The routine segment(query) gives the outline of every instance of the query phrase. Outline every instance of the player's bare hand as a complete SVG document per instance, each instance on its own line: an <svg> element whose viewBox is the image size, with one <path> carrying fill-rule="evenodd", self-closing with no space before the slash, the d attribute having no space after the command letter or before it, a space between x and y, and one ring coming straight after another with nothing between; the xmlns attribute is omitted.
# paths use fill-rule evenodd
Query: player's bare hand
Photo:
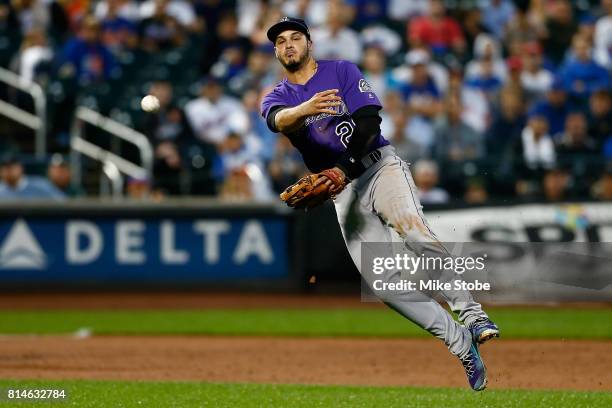
<svg viewBox="0 0 612 408"><path fill-rule="evenodd" d="M303 115L308 116L323 113L334 114L338 113L335 107L341 105L342 101L341 97L336 94L340 91L337 89L331 89L329 90L321 91L312 96L308 101L304 102L301 106L303 110Z"/></svg>

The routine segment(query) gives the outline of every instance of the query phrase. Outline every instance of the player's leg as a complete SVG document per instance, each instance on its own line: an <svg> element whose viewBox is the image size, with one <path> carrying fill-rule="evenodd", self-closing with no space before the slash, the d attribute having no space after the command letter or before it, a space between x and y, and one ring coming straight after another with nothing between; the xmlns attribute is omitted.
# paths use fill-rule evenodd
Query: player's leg
<svg viewBox="0 0 612 408"><path fill-rule="evenodd" d="M450 351L458 357L463 365L470 385L475 391L483 390L487 385L486 370L483 360L480 356L477 343L473 339L470 331L454 320L450 314L433 299L424 299L421 293L413 291L395 292L385 303L402 315L435 336L444 341ZM339 222L347 247L356 266L361 272L362 242L385 242L390 244L385 246L389 253L377 254L377 256L393 256L393 241L397 234L380 220L379 216L374 212L368 202L372 191L371 187L377 176L367 179L364 175L337 197L334 201ZM388 271L382 278L386 282L396 282L401 279L401 274ZM371 169L370 176L379 169L378 167Z"/></svg>
<svg viewBox="0 0 612 408"><path fill-rule="evenodd" d="M396 156L392 156L380 170L378 179L374 184L372 194L372 206L380 217L397 233L412 252L418 255L423 254L428 257L447 257L449 253L430 228L422 212L422 207L418 199L415 185L407 165ZM439 291L453 311L458 314L460 321L470 328L475 339L480 342L484 342L490 338L499 335L499 330L490 320L480 304L474 300L470 292L465 290ZM459 278L452 270L445 271L428 271L428 273L437 273L432 278L451 282Z"/></svg>
<svg viewBox="0 0 612 408"><path fill-rule="evenodd" d="M468 330L456 322L448 312L437 302L430 298L424 298L422 292L406 291L404 292L394 292L393 296L384 300L387 305L405 317L443 341L452 353L458 356L466 354L471 346L471 336ZM350 186L334 200L335 206L341 230L350 254L356 266L361 272L362 242L391 242L393 238L392 231L383 224L376 214L362 203L363 196L367 196L368 189L364 186L356 190ZM386 282L398 282L401 278L400 273L389 272L379 277ZM377 254L377 256L393 256L393 249L391 245L381 250L388 252ZM368 277L362 274L367 283L372 287L372 282L368 282Z"/></svg>

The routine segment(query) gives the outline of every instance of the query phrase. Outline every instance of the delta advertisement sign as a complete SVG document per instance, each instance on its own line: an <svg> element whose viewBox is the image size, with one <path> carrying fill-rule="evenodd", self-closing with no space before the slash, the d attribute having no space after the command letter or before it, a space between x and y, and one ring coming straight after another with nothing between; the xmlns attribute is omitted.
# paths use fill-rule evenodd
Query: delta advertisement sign
<svg viewBox="0 0 612 408"><path fill-rule="evenodd" d="M91 283L152 282L156 283L173 282L196 283L200 282L272 279L279 279L288 277L287 250L287 222L279 217L262 218L202 219L117 219L113 218L67 219L42 217L0 218L0 283Z"/></svg>

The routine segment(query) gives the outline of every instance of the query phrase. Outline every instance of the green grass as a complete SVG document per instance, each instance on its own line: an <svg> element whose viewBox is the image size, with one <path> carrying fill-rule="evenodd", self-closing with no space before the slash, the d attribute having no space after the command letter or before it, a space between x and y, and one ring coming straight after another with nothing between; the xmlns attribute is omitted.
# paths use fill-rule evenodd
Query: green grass
<svg viewBox="0 0 612 408"><path fill-rule="evenodd" d="M303 336L369 336L392 337L430 337L427 333L394 312L384 309L280 310L276 309L224 310L158 310L104 311L96 310L78 311L74 310L64 311L53 310L37 311L0 311L0 333L9 334L35 333L40 334L72 333L81 328L89 328L96 334L185 334L236 335ZM491 308L490 315L500 325L503 338L606 339L612 339L612 308L589 309L542 308Z"/></svg>
<svg viewBox="0 0 612 408"><path fill-rule="evenodd" d="M393 387L306 386L302 385L230 384L220 384L185 382L123 382L74 380L68 381L22 381L0 380L1 389L0 406L6 406L6 388L36 389L61 388L67 390L68 400L49 406L66 407L234 407L309 407L389 407L483 407L570 407L574 408L587 407L591 408L612 406L612 393L594 392L503 390L489 390L479 393L464 389ZM10 405L21 407L29 406L40 407L48 404L21 402Z"/></svg>

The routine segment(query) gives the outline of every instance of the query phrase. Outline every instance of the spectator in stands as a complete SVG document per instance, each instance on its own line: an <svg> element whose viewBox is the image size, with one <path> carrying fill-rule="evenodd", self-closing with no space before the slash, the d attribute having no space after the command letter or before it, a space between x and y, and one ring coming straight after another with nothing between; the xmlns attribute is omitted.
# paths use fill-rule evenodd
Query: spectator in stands
<svg viewBox="0 0 612 408"><path fill-rule="evenodd" d="M554 79L553 73L543 67L542 53L541 46L536 42L523 44L523 67L520 78L522 86L525 91L528 103L542 99L551 87Z"/></svg>
<svg viewBox="0 0 612 408"><path fill-rule="evenodd" d="M608 165L598 181L594 184L592 189L591 194L594 198L603 201L612 201L612 166Z"/></svg>
<svg viewBox="0 0 612 408"><path fill-rule="evenodd" d="M443 189L437 186L439 181L439 171L438 166L434 161L422 159L422 160L417 161L413 167L413 175L415 184L418 190L418 195L421 203L425 205L432 204L444 204L449 202L450 198L448 193Z"/></svg>
<svg viewBox="0 0 612 408"><path fill-rule="evenodd" d="M5 47L0 51L0 66L8 66L15 51L17 53L22 37L17 14L10 1L2 1L0 4L0 34L6 43Z"/></svg>
<svg viewBox="0 0 612 408"><path fill-rule="evenodd" d="M430 156L429 146L425 145L420 142L418 137L413 137L413 135L418 134L418 123L415 127L409 113L402 109L396 109L388 113L383 120L390 121L390 124L385 123L383 134L392 143L395 148L397 155L407 162L412 163L416 162L418 159Z"/></svg>
<svg viewBox="0 0 612 408"><path fill-rule="evenodd" d="M381 24L371 24L360 31L360 42L366 47L376 46L382 50L386 57L394 57L400 53L402 45L402 37L388 26L383 25Z"/></svg>
<svg viewBox="0 0 612 408"><path fill-rule="evenodd" d="M185 106L185 112L188 120L195 133L197 138L201 141L217 145L223 142L232 129L232 127L239 127L239 133L244 133L248 125L248 117L245 112L242 105L238 99L224 94L222 86L218 79L212 76L207 76L204 79L200 88L200 97L189 102Z"/></svg>
<svg viewBox="0 0 612 408"><path fill-rule="evenodd" d="M274 155L268 166L268 172L271 178L273 188L275 192L280 193L289 185L293 183L303 175L306 171L299 151L293 147L289 139L281 136L277 140L275 146Z"/></svg>
<svg viewBox="0 0 612 408"><path fill-rule="evenodd" d="M213 33L217 32L217 27L223 16L224 16L230 12L235 12L236 5L234 1L218 0L193 0L195 12L199 19L201 19L207 33ZM278 17L274 22L278 21Z"/></svg>
<svg viewBox="0 0 612 408"><path fill-rule="evenodd" d="M490 104L492 104L496 101L503 84L502 79L495 73L494 68L493 61L489 59L483 59L480 63L480 68L477 74L466 79L465 86L481 92L485 95Z"/></svg>
<svg viewBox="0 0 612 408"><path fill-rule="evenodd" d="M130 177L127 182L126 189L126 194L128 199L134 200L149 201L147 200L159 201L163 198L163 194L159 191L153 190L151 180L144 178L138 178Z"/></svg>
<svg viewBox="0 0 612 408"><path fill-rule="evenodd" d="M514 89L516 93L520 93L523 99L527 100L522 83L521 77L523 68L523 62L521 57L516 55L512 55L506 60L506 64L508 69L508 75L505 81L504 87ZM498 99L496 94L494 99L492 99L492 103L496 103Z"/></svg>
<svg viewBox="0 0 612 408"><path fill-rule="evenodd" d="M425 15L429 10L429 0L413 0L409 1L401 0L389 0L388 12L391 19L399 23L404 23L416 16Z"/></svg>
<svg viewBox="0 0 612 408"><path fill-rule="evenodd" d="M564 132L560 134L557 140L558 151L559 155L564 154L573 155L583 153L595 153L597 149L595 141L588 133L588 127L585 115L579 111L574 111L567 116L565 126Z"/></svg>
<svg viewBox="0 0 612 408"><path fill-rule="evenodd" d="M218 77L229 79L246 66L246 56L250 53L252 46L250 40L239 33L237 15L233 12L229 12L222 16L217 26L216 32L211 33L204 38L203 50L201 62L201 69L203 74L210 73ZM216 65L215 71L211 71L212 67Z"/></svg>
<svg viewBox="0 0 612 408"><path fill-rule="evenodd" d="M89 14L90 0L74 0L72 1L57 1L62 6L65 15L68 21L68 26L72 32L77 32L81 21Z"/></svg>
<svg viewBox="0 0 612 408"><path fill-rule="evenodd" d="M140 9L141 18L146 19L151 17L160 11L158 10L163 8L163 13L175 20L182 28L188 31L198 31L200 29L195 11L191 2L186 0L146 0L141 4Z"/></svg>
<svg viewBox="0 0 612 408"><path fill-rule="evenodd" d="M612 0L602 0L601 3L606 14L601 17L596 21L594 36L594 58L597 63L605 67L610 71L612 71Z"/></svg>
<svg viewBox="0 0 612 408"><path fill-rule="evenodd" d="M362 46L359 36L354 30L348 27L347 7L342 0L329 0L328 6L326 23L322 26L313 28L311 32L313 42L316 46L313 51L316 59L342 59L357 63L361 62Z"/></svg>
<svg viewBox="0 0 612 408"><path fill-rule="evenodd" d="M595 24L597 19L588 11L584 11L580 16L578 30L576 34L577 35L585 38L590 45L594 45Z"/></svg>
<svg viewBox="0 0 612 408"><path fill-rule="evenodd" d="M60 75L66 77L74 76L81 85L104 81L119 75L119 69L116 61L114 57L107 47L102 44L100 36L100 23L92 16L86 16L81 23L78 36L68 41L64 47L60 59Z"/></svg>
<svg viewBox="0 0 612 408"><path fill-rule="evenodd" d="M187 147L195 142L194 134L183 110L176 105L173 100L173 88L171 83L166 81L156 81L150 87L148 93L158 98L161 107L155 112L145 114L142 126L142 131L151 141L154 147L155 162L154 167L154 187L162 190L167 194L175 195L180 193L180 179L182 170L184 166L181 157Z"/></svg>
<svg viewBox="0 0 612 408"><path fill-rule="evenodd" d="M157 52L157 51L181 46L186 40L185 31L176 18L168 13L166 9L167 5L167 1L154 2L155 7L152 14L148 17L142 20L139 27L139 31L143 49L151 53Z"/></svg>
<svg viewBox="0 0 612 408"><path fill-rule="evenodd" d="M94 10L94 14L98 20L103 21L112 13L120 18L128 21L136 25L141 20L141 16L138 2L134 0L100 0L95 5Z"/></svg>
<svg viewBox="0 0 612 408"><path fill-rule="evenodd" d="M490 35L489 30L484 25L482 21L482 15L481 10L477 7L472 7L465 11L465 13L461 21L463 31L465 36L466 46L465 59L470 60L475 57L474 53L476 40L483 35Z"/></svg>
<svg viewBox="0 0 612 408"><path fill-rule="evenodd" d="M242 96L246 92L250 89L260 89L276 84L276 78L275 72L271 63L274 50L268 45L263 45L256 48L249 54L246 68L241 71L229 80L228 87L231 92L238 97Z"/></svg>
<svg viewBox="0 0 612 408"><path fill-rule="evenodd" d="M0 201L5 200L27 200L44 199L57 201L65 199L65 194L58 189L50 182L46 178L37 176L26 176L24 172L24 167L16 155L7 152L0 160Z"/></svg>
<svg viewBox="0 0 612 408"><path fill-rule="evenodd" d="M362 64L364 76L377 96L383 99L388 90L394 89L397 85L393 79L390 71L386 65L386 57L383 49L377 45L371 45L366 47L364 51Z"/></svg>
<svg viewBox="0 0 612 408"><path fill-rule="evenodd" d="M350 17L349 23L357 30L361 30L369 25L385 23L388 15L389 0L345 0L348 6L348 10Z"/></svg>
<svg viewBox="0 0 612 408"><path fill-rule="evenodd" d="M443 0L430 0L428 14L423 16L416 17L409 22L407 39L411 47L419 47L426 46L431 48L432 52L436 55L445 55L446 53L453 52L461 56L465 50L465 41L461 28L455 19L447 15Z"/></svg>
<svg viewBox="0 0 612 408"><path fill-rule="evenodd" d="M542 182L542 198L548 202L562 202L568 200L570 197L571 177L567 169L560 167L555 167L545 173Z"/></svg>
<svg viewBox="0 0 612 408"><path fill-rule="evenodd" d="M219 147L219 167L220 175L224 182L221 189L222 198L227 193L226 189L228 185L233 186L233 182L239 180L248 181L248 197L260 201L264 201L271 198L270 183L267 175L264 171L264 165L258 158L257 152L252 140L248 140L247 136L231 132L225 140ZM246 179L241 178L246 175Z"/></svg>
<svg viewBox="0 0 612 408"><path fill-rule="evenodd" d="M290 12L282 13L280 6L266 1L265 6L265 10L263 10L255 24L254 28L249 37L252 43L256 46L266 45L269 44L269 40L266 35L268 28L279 21L284 15L295 16L304 19L303 15L299 17L301 14ZM286 5L290 3L289 1L282 4Z"/></svg>
<svg viewBox="0 0 612 408"><path fill-rule="evenodd" d="M120 0L111 0L107 2L108 6L101 21L102 41L105 45L117 55L125 49L132 49L136 47L138 43L138 35L137 23L121 15L121 11L127 7L127 2Z"/></svg>
<svg viewBox="0 0 612 408"><path fill-rule="evenodd" d="M52 156L47 169L47 176L50 182L67 197L74 198L84 196L85 194L84 190L78 186L74 186L72 182L72 172L69 163L63 155L57 153Z"/></svg>
<svg viewBox="0 0 612 408"><path fill-rule="evenodd" d="M251 182L246 168L238 168L231 171L224 180L220 188L219 199L225 201L243 202L248 201L252 201L254 198Z"/></svg>
<svg viewBox="0 0 612 408"><path fill-rule="evenodd" d="M490 123L491 117L491 110L493 106L488 102L485 94L479 90L466 86L464 82L463 74L460 67L455 67L449 72L448 89L445 94L448 96L454 95L460 97L464 108L462 118L466 124L470 126L479 133L484 134Z"/></svg>
<svg viewBox="0 0 612 408"><path fill-rule="evenodd" d="M25 34L34 29L46 31L51 21L49 2L45 1L29 0L13 0L11 3L14 9L21 27L21 32Z"/></svg>
<svg viewBox="0 0 612 408"><path fill-rule="evenodd" d="M255 89L248 89L242 96L242 104L248 116L249 124L249 128L247 136L247 140L252 140L252 144L256 147L256 152L258 159L265 163L269 163L274 157L276 142L280 135L269 130L264 118L260 115L260 104L261 106L260 92Z"/></svg>
<svg viewBox="0 0 612 408"><path fill-rule="evenodd" d="M434 156L438 162L445 163L461 163L470 160L475 160L481 158L484 153L484 145L482 136L462 120L462 115L463 107L460 98L456 96L449 96L446 101L446 107L445 115L437 120L435 127L435 133Z"/></svg>
<svg viewBox="0 0 612 408"><path fill-rule="evenodd" d="M487 29L495 35L499 39L503 38L505 31L515 12L515 8L512 1L508 0L487 0L481 3L480 7L482 11L483 18L483 22Z"/></svg>
<svg viewBox="0 0 612 408"><path fill-rule="evenodd" d="M486 188L485 182L482 178L478 177L473 177L467 180L467 185L463 196L463 200L467 203L473 205L478 204L482 204L487 202L489 198L489 194Z"/></svg>
<svg viewBox="0 0 612 408"><path fill-rule="evenodd" d="M565 124L566 117L572 108L572 106L568 100L567 95L562 81L557 77L553 82L550 89L546 94L546 98L543 100L538 102L533 106L532 111L541 113L546 119L548 124L548 131L553 137L563 131Z"/></svg>
<svg viewBox="0 0 612 408"><path fill-rule="evenodd" d="M549 5L550 11L545 24L544 41L543 46L546 56L557 66L561 64L565 57L566 51L571 46L574 35L578 29L578 25L573 13L572 6L568 0L552 0Z"/></svg>
<svg viewBox="0 0 612 408"><path fill-rule="evenodd" d="M559 75L565 88L571 96L581 99L587 99L595 89L610 86L610 75L606 69L594 62L591 56L591 48L587 40L581 36L576 36L573 41L572 48L573 58L569 58L559 69Z"/></svg>
<svg viewBox="0 0 612 408"><path fill-rule="evenodd" d="M545 116L539 112L534 111L529 114L528 122L514 148L513 163L514 161L514 173L517 178L516 191L519 196L527 197L532 196L539 191L539 181L545 172L555 166L556 162L556 157L555 146L552 138L548 133L548 123Z"/></svg>
<svg viewBox="0 0 612 408"><path fill-rule="evenodd" d="M413 65L424 64L428 75L432 80L435 87L440 95L446 94L449 86L449 76L450 70L443 64L432 60L429 51L425 48L413 49L407 52L404 59L405 63L391 70L392 80L398 84L394 88L400 89L402 84L412 82L414 69ZM452 70L459 67L456 65L452 65Z"/></svg>
<svg viewBox="0 0 612 408"><path fill-rule="evenodd" d="M504 81L507 75L507 68L506 63L502 57L501 46L498 41L488 34L481 34L475 39L473 53L476 58L468 62L465 69L466 82L476 78L481 78L485 75L485 71L492 71L492 76L501 82Z"/></svg>
<svg viewBox="0 0 612 408"><path fill-rule="evenodd" d="M488 156L494 161L506 153L508 149L516 144L520 138L525 124L525 115L523 103L519 93L515 92L510 88L505 88L500 95L500 104L499 109L495 112L493 121L488 129L485 137Z"/></svg>
<svg viewBox="0 0 612 408"><path fill-rule="evenodd" d="M43 31L36 29L31 29L25 36L22 42L20 51L14 58L12 64L12 69L17 72L25 81L35 81L41 67L52 60L53 56L53 52L48 45Z"/></svg>
<svg viewBox="0 0 612 408"><path fill-rule="evenodd" d="M429 150L434 142L433 125L433 121L438 114L442 111L441 94L432 77L428 72L429 56L424 50L417 49L408 53L407 62L411 69L411 77L409 82L400 85L400 91L406 104L408 110L411 117L410 124L414 131L410 132L415 141Z"/></svg>
<svg viewBox="0 0 612 408"><path fill-rule="evenodd" d="M246 0L239 0L235 6L236 13L238 20L238 30L241 36L249 37L254 31L263 14L268 12L270 8L268 1L262 0L254 0L250 1ZM254 45L263 45L258 42L254 42Z"/></svg>
<svg viewBox="0 0 612 408"><path fill-rule="evenodd" d="M588 117L589 133L596 141L597 145L601 147L607 138L612 135L612 97L609 89L602 88L594 91L589 100L589 113Z"/></svg>
<svg viewBox="0 0 612 408"><path fill-rule="evenodd" d="M541 28L531 19L527 7L522 6L518 6L513 17L509 22L504 37L504 44L512 50L513 44L523 44L538 41L543 35Z"/></svg>

